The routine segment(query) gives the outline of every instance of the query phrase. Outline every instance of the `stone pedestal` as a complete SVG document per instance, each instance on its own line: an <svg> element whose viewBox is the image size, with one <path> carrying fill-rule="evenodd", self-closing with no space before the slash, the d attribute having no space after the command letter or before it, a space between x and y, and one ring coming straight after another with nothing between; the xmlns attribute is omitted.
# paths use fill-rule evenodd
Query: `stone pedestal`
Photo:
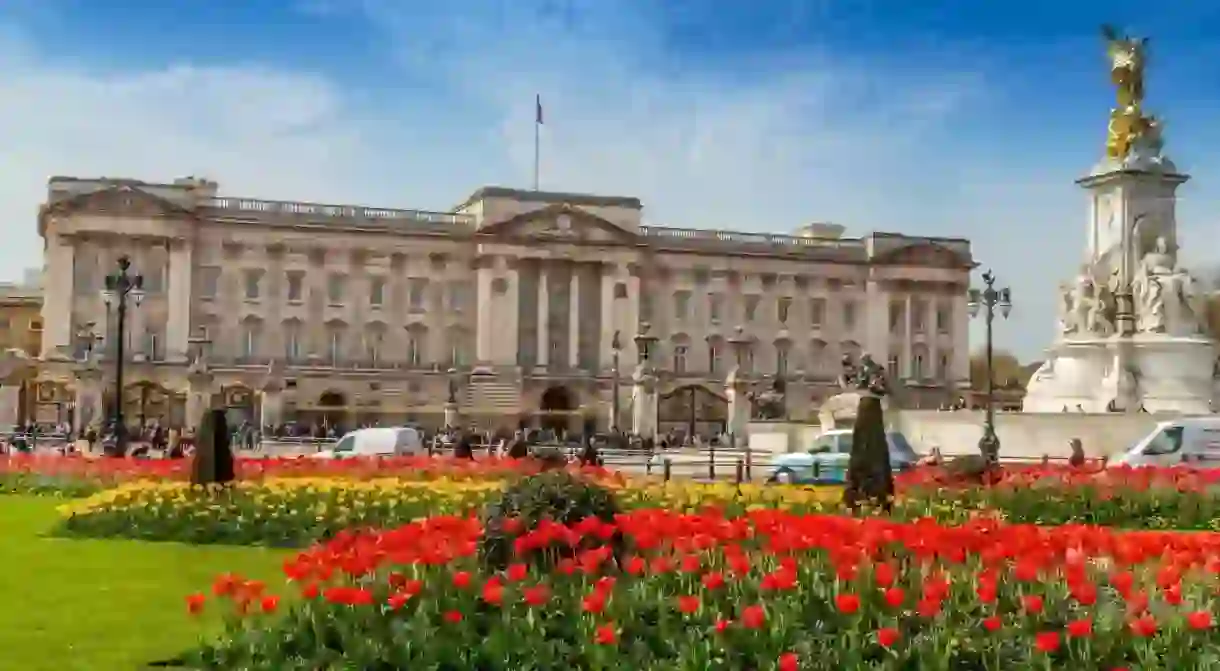
<svg viewBox="0 0 1220 671"><path fill-rule="evenodd" d="M1127 338L1119 337L1061 342L1052 347L1050 355L1028 383L1023 408L1025 412L1105 412L1109 410L1145 410L1149 412L1208 413L1214 392L1215 343L1206 338L1180 338L1147 334L1139 334Z"/></svg>
<svg viewBox="0 0 1220 671"><path fill-rule="evenodd" d="M93 362L85 365L76 372L75 394L73 416L73 428L77 431L82 431L91 426L100 427L104 422L103 392L102 383L103 374L100 368Z"/></svg>
<svg viewBox="0 0 1220 671"><path fill-rule="evenodd" d="M1122 161L1105 161L1077 183L1089 192L1092 204L1085 261L1073 280L1061 287L1059 329L1042 366L1028 384L1023 409L1028 412L1079 412L1134 411L1194 413L1208 413L1215 399L1216 343L1207 336L1204 286L1179 263L1176 221L1176 189L1189 179L1154 147L1144 153L1134 152Z"/></svg>
<svg viewBox="0 0 1220 671"><path fill-rule="evenodd" d="M632 419L632 433L643 438L651 438L655 440L657 436L657 426L656 422L658 409L657 384L656 378L645 364L640 364L633 375L633 381L631 405Z"/></svg>
<svg viewBox="0 0 1220 671"><path fill-rule="evenodd" d="M21 390L20 383L14 384L5 383L0 385L0 431L11 431L15 429L19 419L20 394Z"/></svg>
<svg viewBox="0 0 1220 671"><path fill-rule="evenodd" d="M188 385L185 414L185 428L191 431L197 431L207 410L211 407L212 397L212 374L206 370L193 370L188 376Z"/></svg>
<svg viewBox="0 0 1220 671"><path fill-rule="evenodd" d="M284 402L282 389L262 389L260 393L260 413L259 420L261 428L276 427L283 423L283 410Z"/></svg>
<svg viewBox="0 0 1220 671"><path fill-rule="evenodd" d="M447 402L444 406L444 423L446 427L455 428L459 426L460 420L459 405L455 402Z"/></svg>
<svg viewBox="0 0 1220 671"><path fill-rule="evenodd" d="M730 436L734 436L739 441L745 441L747 436L746 427L750 420L752 404L748 396L749 388L749 383L741 377L738 370L734 368L726 380L726 396L728 401L726 431Z"/></svg>
<svg viewBox="0 0 1220 671"><path fill-rule="evenodd" d="M804 375L799 372L786 379L785 396L785 402L786 420L793 422L804 422L808 420L811 407L810 386Z"/></svg>
<svg viewBox="0 0 1220 671"><path fill-rule="evenodd" d="M282 364L277 362L270 365L261 383L259 393L259 425L260 429L278 426L283 423L283 411L284 401L283 397L284 383L282 372Z"/></svg>

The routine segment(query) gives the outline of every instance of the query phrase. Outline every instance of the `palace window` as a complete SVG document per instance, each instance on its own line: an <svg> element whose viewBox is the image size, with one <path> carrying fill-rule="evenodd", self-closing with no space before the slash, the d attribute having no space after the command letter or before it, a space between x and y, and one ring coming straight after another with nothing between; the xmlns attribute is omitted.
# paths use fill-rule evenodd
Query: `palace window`
<svg viewBox="0 0 1220 671"><path fill-rule="evenodd" d="M369 303L371 307L380 307L384 305L385 282L384 278L378 277L374 277L370 279L369 294Z"/></svg>
<svg viewBox="0 0 1220 671"><path fill-rule="evenodd" d="M688 348L684 345L678 345L674 347L673 356L673 369L675 374L682 375L686 373L687 367L687 358Z"/></svg>
<svg viewBox="0 0 1220 671"><path fill-rule="evenodd" d="M303 299L303 285L304 273L301 271L288 271L286 275L287 283L287 301L290 303L300 303Z"/></svg>

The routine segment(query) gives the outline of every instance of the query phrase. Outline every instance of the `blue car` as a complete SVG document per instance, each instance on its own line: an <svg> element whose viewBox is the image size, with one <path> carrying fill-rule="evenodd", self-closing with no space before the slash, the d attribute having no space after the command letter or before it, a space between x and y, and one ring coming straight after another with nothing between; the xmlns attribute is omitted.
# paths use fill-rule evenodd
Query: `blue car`
<svg viewBox="0 0 1220 671"><path fill-rule="evenodd" d="M807 451L789 453L777 456L772 461L768 482L788 484L841 484L845 482L852 444L852 430L832 430L819 436ZM917 463L918 456L904 436L898 432L886 432L891 467L896 473L911 468Z"/></svg>

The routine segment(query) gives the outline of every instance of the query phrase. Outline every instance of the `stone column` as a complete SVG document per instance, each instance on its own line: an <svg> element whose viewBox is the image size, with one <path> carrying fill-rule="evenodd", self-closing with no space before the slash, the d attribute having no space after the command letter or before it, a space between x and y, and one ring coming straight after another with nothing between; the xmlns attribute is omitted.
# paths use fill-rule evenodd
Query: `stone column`
<svg viewBox="0 0 1220 671"><path fill-rule="evenodd" d="M889 297L880 281L870 279L866 286L864 312L863 316L865 329L863 346L864 350L880 362L885 362L889 355ZM846 338L850 334L844 334Z"/></svg>
<svg viewBox="0 0 1220 671"><path fill-rule="evenodd" d="M568 366L574 370L580 367L579 352L580 318L580 302L579 298L580 286L580 278L579 273L581 266L577 264L573 264L571 269L569 295L569 328L568 339L569 343L568 354Z"/></svg>
<svg viewBox="0 0 1220 671"><path fill-rule="evenodd" d="M538 367L547 367L549 360L549 344L550 340L549 329L549 281L545 263L540 265L538 284L537 325L537 354L536 361Z"/></svg>
<svg viewBox="0 0 1220 671"><path fill-rule="evenodd" d="M46 249L46 268L41 313L43 328L41 351L42 357L47 357L61 347L70 351L73 344L72 308L74 293L73 278L74 280L75 249L73 241L59 234L48 234Z"/></svg>
<svg viewBox="0 0 1220 671"><path fill-rule="evenodd" d="M496 354L494 362L497 366L515 367L519 361L518 352L523 344L519 342L520 295L519 260L497 257L497 269L503 269L504 293L494 299L501 303L499 313L503 321L492 323L495 330L493 341Z"/></svg>
<svg viewBox="0 0 1220 671"><path fill-rule="evenodd" d="M488 366L496 359L496 340L508 327L498 319L500 311L499 300L493 293L495 257L481 256L476 259L476 343L475 366Z"/></svg>
<svg viewBox="0 0 1220 671"><path fill-rule="evenodd" d="M912 294L908 291L904 298L904 334L902 340L902 359L899 367L901 379L910 379L914 376L913 363L913 305Z"/></svg>
<svg viewBox="0 0 1220 671"><path fill-rule="evenodd" d="M969 388L970 368L969 333L969 316L967 306L968 299L964 287L960 287L958 294L953 297L951 305L951 325L952 341L951 373L948 378L965 388Z"/></svg>
<svg viewBox="0 0 1220 671"><path fill-rule="evenodd" d="M600 316L598 359L598 370L606 370L611 367L613 358L612 347L615 330L618 328L615 322L615 309L614 292L615 280L609 271L609 266L603 264L599 266ZM620 338L626 337L621 332Z"/></svg>
<svg viewBox="0 0 1220 671"><path fill-rule="evenodd" d="M165 351L167 361L182 363L187 360L189 349L188 340L190 336L190 309L192 302L192 249L189 243L182 241L171 242L168 267L168 278L166 294L168 308Z"/></svg>

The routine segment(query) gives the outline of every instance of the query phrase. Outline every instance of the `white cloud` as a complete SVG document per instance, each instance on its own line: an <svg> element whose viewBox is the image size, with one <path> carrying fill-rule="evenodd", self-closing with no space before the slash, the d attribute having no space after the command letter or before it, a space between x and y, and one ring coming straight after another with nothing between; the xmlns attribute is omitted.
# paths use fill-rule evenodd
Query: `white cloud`
<svg viewBox="0 0 1220 671"><path fill-rule="evenodd" d="M545 109L542 187L640 196L651 222L680 226L789 231L810 220L836 220L857 235L871 229L972 237L977 251L1017 288L1021 321L1001 333L1024 354L1034 354L1046 340L1052 323L1053 285L1075 263L1083 237L1084 201L1071 184L1075 167L1010 166L956 138L958 123L990 95L992 83L976 72L935 63L935 54L921 54L920 63L873 63L823 54L771 54L747 63L684 62L670 52L650 13L602 10L605 3L583 3L563 11L490 1L473 3L480 11L405 13L390 2L359 3L376 31L399 48L387 62L363 66L386 69L385 82L402 90L370 92L312 74L268 67L195 67L173 62L150 62L139 70L99 72L48 64L37 47L0 34L0 100L0 211L10 243L0 250L0 275L14 278L42 248L32 220L50 174L123 176L160 180L193 173L218 179L224 192L249 196L441 209L486 183L528 186L532 169L534 96L541 92ZM312 0L304 8L315 15L351 11L343 0ZM1036 231L1057 233L1067 226L1072 233L1054 245Z"/></svg>

